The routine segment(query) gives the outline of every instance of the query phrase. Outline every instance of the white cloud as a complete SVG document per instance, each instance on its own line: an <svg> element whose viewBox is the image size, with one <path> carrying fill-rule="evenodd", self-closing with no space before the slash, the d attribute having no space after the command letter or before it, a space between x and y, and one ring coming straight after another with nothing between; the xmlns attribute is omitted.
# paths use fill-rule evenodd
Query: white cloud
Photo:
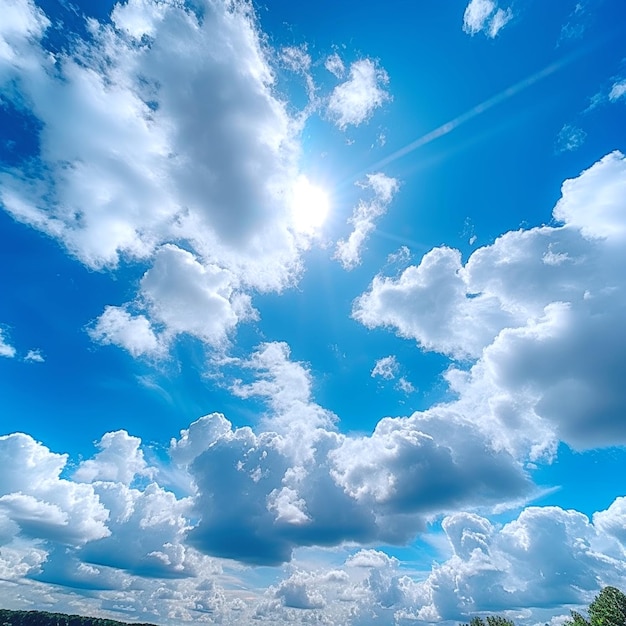
<svg viewBox="0 0 626 626"><path fill-rule="evenodd" d="M71 612L78 595L87 613L112 617L120 607L156 622L196 622L201 615L225 624L244 624L266 619L279 624L299 622L362 624L367 617L384 623L394 619L461 620L480 609L497 612L509 607L556 607L587 602L600 584L616 584L626 573L623 497L589 519L583 514L554 507L530 507L502 527L477 514L456 511L442 521L451 556L419 576L382 550L343 548L345 563L332 556L308 562L297 556L262 596L255 590L238 591L255 572L215 561L198 550L251 563L274 563L289 559L297 546L403 541L426 523L424 511L446 511L468 488L473 498L502 500L515 490L514 465L504 456L486 448L479 431L454 424L455 416L440 409L408 418L382 420L371 437L344 437L320 429L314 433L315 456L296 464L288 437L269 431L254 434L250 428L234 429L222 415L208 416L191 425L171 447L173 461L193 477L198 491L194 497L178 498L155 482L132 488L127 483L149 473L138 439L122 431L103 435L96 456L81 463L70 479L58 478L68 459L19 434L0 438L0 460L5 469L0 482L0 588L11 606L21 606L20 593L27 588L30 601L40 606L52 602L57 609ZM289 403L308 394L298 374ZM260 352L257 359L281 363L281 358Z"/></svg>
<svg viewBox="0 0 626 626"><path fill-rule="evenodd" d="M496 449L475 426L444 407L407 418L383 419L370 436L343 435L334 430L335 416L312 401L312 376L304 364L291 361L286 343L262 344L249 360L232 362L249 370L255 378L250 382L238 381L232 391L243 398L261 397L268 409L261 421L262 428L258 433L247 427L235 428L222 414L211 414L190 425L170 447L172 458L187 466L197 490L195 500L201 519L189 535L191 545L207 554L257 564L276 564L291 559L293 550L301 546L337 545L345 541L370 542L375 541L404 542L425 527L426 516L455 509L464 502L499 502L528 493L533 488L521 465L506 451Z"/></svg>
<svg viewBox="0 0 626 626"><path fill-rule="evenodd" d="M389 83L388 74L373 61L369 59L361 59L351 64L348 80L334 88L329 99L327 111L329 116L341 130L345 130L349 125L357 126L368 120L376 109L390 99L390 94L383 88ZM330 66L337 70L337 64L335 63Z"/></svg>
<svg viewBox="0 0 626 626"><path fill-rule="evenodd" d="M342 78L345 74L345 67L343 62L338 54L335 53L327 57L324 64L325 68L337 78Z"/></svg>
<svg viewBox="0 0 626 626"><path fill-rule="evenodd" d="M129 485L137 475L150 475L143 454L139 446L141 442L139 438L130 436L125 430L106 433L96 445L100 450L93 459L82 461L72 477L79 482L112 481Z"/></svg>
<svg viewBox="0 0 626 626"><path fill-rule="evenodd" d="M495 38L500 30L514 17L511 8L503 9L498 7L496 1L492 0L471 0L465 9L463 21L463 30L470 35L474 35L481 31L491 38Z"/></svg>
<svg viewBox="0 0 626 626"><path fill-rule="evenodd" d="M416 389L413 384L404 377L400 377L396 386L399 390L408 395L414 393Z"/></svg>
<svg viewBox="0 0 626 626"><path fill-rule="evenodd" d="M195 336L211 345L221 345L226 339L228 334L242 320L254 319L256 314L251 305L249 296L235 290L234 285L238 282L229 271L212 264L203 264L192 254L169 243L157 252L153 267L146 272L141 281L140 296L145 302L152 318L165 326L167 332L172 334L187 333Z"/></svg>
<svg viewBox="0 0 626 626"><path fill-rule="evenodd" d="M623 98L626 94L626 80L621 80L614 83L609 94L609 101L614 102L619 99Z"/></svg>
<svg viewBox="0 0 626 626"><path fill-rule="evenodd" d="M566 124L561 129L558 134L556 142L556 151L558 152L573 151L582 146L586 138L587 134L585 131L580 128Z"/></svg>
<svg viewBox="0 0 626 626"><path fill-rule="evenodd" d="M479 355L483 347L489 344L501 329L514 322L516 316L514 311L503 310L496 298L488 293L479 293L469 299L466 294L471 291L462 272L460 252L449 248L437 248L426 254L418 266L410 266L402 272L399 278L375 277L370 289L354 303L354 317L368 327L385 326L395 328L401 336L416 339L422 348L438 351L458 358L475 357Z"/></svg>
<svg viewBox="0 0 626 626"><path fill-rule="evenodd" d="M108 306L89 331L92 338L104 344L114 344L125 348L134 356L162 356L168 346L177 335L185 333L196 337L208 345L217 348L225 346L231 333L241 321L256 319L257 315L251 304L250 296L235 289L239 282L232 272L213 264L202 264L194 254L168 243L156 252L152 266L141 279L139 292L136 300L122 307ZM140 311L137 315L130 314L128 308Z"/></svg>
<svg viewBox="0 0 626 626"><path fill-rule="evenodd" d="M0 328L0 356L8 358L13 358L16 354L16 349L6 341L8 340L5 337L4 332L2 328Z"/></svg>
<svg viewBox="0 0 626 626"><path fill-rule="evenodd" d="M288 68L295 72L309 72L312 61L310 56L308 53L306 45L301 46L288 46L281 49L281 60Z"/></svg>
<svg viewBox="0 0 626 626"><path fill-rule="evenodd" d="M358 184L361 188L372 190L374 197L368 202L360 201L348 222L354 227L347 240L338 241L334 257L340 261L345 270L350 270L360 264L362 250L370 234L375 230L376 220L386 213L388 207L399 187L397 180L380 173L368 174L366 180Z"/></svg>
<svg viewBox="0 0 626 626"><path fill-rule="evenodd" d="M626 236L625 202L626 192L626 158L620 152L614 152L606 156L576 178L565 181L562 188L562 195L554 210L554 217L569 226L580 230L585 238L602 238L607 240L607 245L615 245Z"/></svg>
<svg viewBox="0 0 626 626"><path fill-rule="evenodd" d="M310 582L317 582L314 577L309 576L305 574L297 573L279 583L275 593L275 597L282 599L284 606L301 609L315 609L324 607L325 603L320 593L315 584L311 585Z"/></svg>
<svg viewBox="0 0 626 626"><path fill-rule="evenodd" d="M309 108L317 106L316 97L316 87L311 72L312 60L307 48L306 44L299 46L288 46L281 49L280 54L281 61L286 68L304 77L307 93L309 100ZM308 113L307 109L304 111L304 118Z"/></svg>
<svg viewBox="0 0 626 626"><path fill-rule="evenodd" d="M239 380L232 388L234 394L242 398L257 397L264 398L271 408L271 412L263 425L286 435L303 446L308 445L311 431L320 428L331 428L336 418L331 412L324 409L312 400L312 376L305 364L291 361L289 346L283 342L271 342L259 346L249 359L237 363L244 368L251 370L255 377L254 381L246 384Z"/></svg>
<svg viewBox="0 0 626 626"><path fill-rule="evenodd" d="M377 360L371 374L372 378L378 376L388 380L394 379L398 371L399 367L396 357L391 355Z"/></svg>
<svg viewBox="0 0 626 626"><path fill-rule="evenodd" d="M593 524L598 530L608 536L614 537L626 551L626 497L617 497L607 510L594 513L593 518Z"/></svg>
<svg viewBox="0 0 626 626"><path fill-rule="evenodd" d="M123 307L107 306L102 314L88 331L92 339L106 345L111 344L125 348L134 357L145 355L161 355L164 351L164 340L155 333L150 322L145 315L132 315Z"/></svg>
<svg viewBox="0 0 626 626"><path fill-rule="evenodd" d="M283 101L275 94L274 75L255 20L248 7L219 0L207 4L200 19L189 6L152 0L134 0L114 6L111 25L89 20L90 39L74 38L64 52L48 52L43 35L50 22L30 1L11 1L0 32L0 88L5 98L18 100L40 123L39 148L28 169L7 169L2 173L0 199L8 214L56 238L85 265L94 268L115 268L126 261L143 260L149 266L136 299L126 305L108 307L92 329L92 338L127 348L134 356L162 354L172 336L188 332L212 346L222 344L241 320L250 318L250 292L280 290L296 281L301 271L301 252L311 245L311 238L300 233L291 201L293 184L298 180L301 120L291 118ZM387 76L366 59L356 65L353 89L369 78L375 82L374 98L351 116L367 116L387 95L376 86ZM311 60L302 49L293 48L283 56L291 65L305 71ZM199 297L199 302L186 300L191 309L173 307L170 297ZM179 289L168 279L165 269L180 277ZM351 88L343 86L348 100Z"/></svg>
<svg viewBox="0 0 626 626"><path fill-rule="evenodd" d="M46 362L41 350L36 349L30 349L24 357L24 361L29 362L34 362L41 363Z"/></svg>
<svg viewBox="0 0 626 626"><path fill-rule="evenodd" d="M626 562L617 543L607 544L601 530L597 528L581 513L556 507L529 507L520 513L519 517L500 528L480 516L461 513L444 519L443 527L454 553L448 561L435 569L424 583L417 583L415 591L420 597L426 595L430 600L418 610L444 620L458 620L479 610L498 612L514 607L537 607L587 603L600 584L615 584L625 572Z"/></svg>
<svg viewBox="0 0 626 626"><path fill-rule="evenodd" d="M18 433L0 437L0 464L4 467L0 484L0 511L17 525L25 537L52 539L79 546L89 541L107 536L109 531L106 525L108 514L90 485L81 485L59 477L67 461L66 455L54 454L27 435Z"/></svg>
<svg viewBox="0 0 626 626"><path fill-rule="evenodd" d="M422 347L475 363L468 371L452 368L445 376L460 400L450 406L470 420L481 414L480 426L501 444L520 453L519 445L533 455L550 453L559 437L577 448L626 442L626 432L621 416L626 406L626 398L616 374L624 368L626 341L619 319L626 301L626 283L618 269L625 263L623 240L626 233L626 159L617 151L603 158L576 178L565 182L553 215L564 224L505 233L491 245L475 250L464 265L458 251L439 247L427 253L418 266L410 266L397 278L376 277L368 291L355 301L354 316L368 327L389 326L401 336L416 339Z"/></svg>

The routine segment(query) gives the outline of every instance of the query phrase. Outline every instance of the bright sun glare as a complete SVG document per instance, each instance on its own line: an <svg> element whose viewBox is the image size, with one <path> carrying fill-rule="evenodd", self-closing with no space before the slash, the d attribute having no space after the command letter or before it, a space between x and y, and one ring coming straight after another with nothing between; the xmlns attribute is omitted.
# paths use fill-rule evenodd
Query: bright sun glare
<svg viewBox="0 0 626 626"><path fill-rule="evenodd" d="M292 209L294 216L294 224L297 231L308 234L313 234L319 230L325 221L330 208L328 195L322 188L310 182L305 176L301 175L294 184L293 189Z"/></svg>

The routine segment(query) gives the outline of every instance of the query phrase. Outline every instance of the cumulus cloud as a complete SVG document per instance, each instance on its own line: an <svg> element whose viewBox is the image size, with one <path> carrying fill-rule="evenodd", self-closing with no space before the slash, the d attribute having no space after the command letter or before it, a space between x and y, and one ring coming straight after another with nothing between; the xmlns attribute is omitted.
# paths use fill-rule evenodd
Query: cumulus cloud
<svg viewBox="0 0 626 626"><path fill-rule="evenodd" d="M53 453L27 435L18 433L0 437L0 459L3 470L0 485L0 511L17 526L25 537L53 539L79 546L89 541L108 536L110 532L107 527L108 513L90 485L79 484L59 477L67 461L67 456Z"/></svg>
<svg viewBox="0 0 626 626"><path fill-rule="evenodd" d="M207 2L201 14L179 3L133 0L113 7L110 24L89 20L89 39L73 36L61 52L47 50L45 34L51 22L30 0L11 2L0 33L0 88L3 98L36 118L39 126L38 150L29 157L29 167L5 168L0 177L0 204L14 218L57 238L79 261L92 268L112 268L137 259L149 266L134 301L107 307L90 331L93 339L126 348L133 356L162 354L176 334L190 333L211 346L221 345L239 322L251 317L250 291L279 290L297 280L301 270L300 254L312 241L300 232L292 205L293 187L299 176L299 136L302 122L289 116L284 102L275 94L274 75L251 9L245 3ZM356 66L354 79L335 100L356 103L355 90L370 78L376 85L387 76L367 60ZM373 99L346 113L346 124L366 116L387 96L376 86ZM311 61L303 49L285 50L284 61L305 72ZM189 308L172 306L172 297L186 302Z"/></svg>
<svg viewBox="0 0 626 626"><path fill-rule="evenodd" d="M102 314L88 331L92 339L105 345L110 344L117 345L124 348L134 357L145 355L158 355L164 352L164 342L154 331L151 323L145 315L132 315L125 307L107 306Z"/></svg>
<svg viewBox="0 0 626 626"><path fill-rule="evenodd" d="M474 35L482 31L487 36L491 38L495 38L500 30L514 17L511 8L504 9L500 8L495 0L471 0L465 10L463 20L463 30L470 35Z"/></svg>
<svg viewBox="0 0 626 626"><path fill-rule="evenodd" d="M0 328L0 356L8 358L13 358L16 354L16 350L7 340L5 336L4 332L2 328Z"/></svg>
<svg viewBox="0 0 626 626"><path fill-rule="evenodd" d="M93 459L82 461L74 473L74 480L81 482L107 481L118 482L129 485L137 475L149 475L143 452L140 448L141 439L131 436L125 431L107 432L96 445L100 450Z"/></svg>
<svg viewBox="0 0 626 626"><path fill-rule="evenodd" d="M105 434L97 445L101 449L93 458L82 461L68 479L60 476L69 468L67 455L54 453L27 435L18 433L0 437L0 460L4 469L0 483L0 579L4 568L14 567L18 577L28 576L32 579L78 589L123 589L133 576L172 578L195 576L216 569L211 560L184 544L190 525L191 500L178 497L150 480L157 472L145 462L139 439L120 431ZM136 478L142 478L143 486L130 487Z"/></svg>
<svg viewBox="0 0 626 626"><path fill-rule="evenodd" d="M299 458L286 434L235 427L218 413L198 420L171 442L171 457L177 468L193 477L196 491L191 497L179 498L156 482L146 482L151 472L141 452L141 442L123 431L104 434L95 456L80 463L69 478L59 478L67 463L67 455L55 454L26 435L16 434L0 438L0 459L5 470L0 480L0 587L13 599L17 583L29 585L29 597L36 602L54 601L58 610L69 610L78 593L91 613L112 616L120 606L158 620L196 621L201 614L226 624L266 620L275 623L302 621L360 624L366 619L462 620L478 609L500 611L511 606L550 607L586 602L600 584L615 584L626 572L626 545L623 531L624 497L589 519L583 514L554 507L529 507L502 527L476 513L457 509L467 492L473 502L499 502L529 483L507 454L488 449L478 430L459 426L448 406L406 418L381 420L372 436L345 436L320 428L310 434L316 441L311 459ZM231 586L246 572L234 568L227 577L231 590L227 595L218 583L225 567L198 551L251 563L271 564L290 559L297 547L404 541L426 525L425 512L453 511L441 523L452 555L425 574L415 574L382 550L348 548L345 563L318 561L314 567L299 559L261 595L237 593ZM293 398L305 398L307 385L296 381L291 399L279 401L277 406L291 405ZM280 361L260 351L256 360Z"/></svg>
<svg viewBox="0 0 626 626"><path fill-rule="evenodd" d="M626 398L615 374L623 369L626 340L618 320L626 297L626 285L618 269L624 263L623 240L626 233L626 159L617 151L606 156L576 178L565 182L553 215L562 225L546 226L506 233L492 244L476 250L463 265L459 251L439 247L425 254L419 265L408 267L398 278L376 277L369 290L354 302L354 317L369 327L387 326L403 337L415 339L421 347L472 363L471 369L452 368L446 375L452 389L459 394L457 409L465 415L482 414L481 427L489 426L506 447L525 440L535 454L550 450L558 437L577 447L618 444L626 441L623 414Z"/></svg>
<svg viewBox="0 0 626 626"><path fill-rule="evenodd" d="M479 608L484 611L500 611L519 606L552 606L587 603L599 584L615 584L623 574L626 564L617 542L607 543L601 529L597 527L582 513L557 507L529 507L521 512L519 517L499 528L476 514L459 513L444 519L443 527L454 553L450 559L432 572L426 581L419 583L414 591L419 597L427 596L428 600L416 613L424 615L429 614L439 619L462 619Z"/></svg>
<svg viewBox="0 0 626 626"><path fill-rule="evenodd" d="M347 240L338 241L334 257L340 261L345 270L350 270L359 265L361 261L361 252L370 234L374 231L377 219L386 213L387 209L399 187L398 181L379 172L380 173L368 174L365 181L358 183L360 187L366 190L371 190L373 197L369 202L361 201L354 210L353 214L348 221L354 227Z"/></svg>
<svg viewBox="0 0 626 626"><path fill-rule="evenodd" d="M335 416L312 401L311 374L304 364L291 361L286 343L263 344L248 360L237 363L252 373L253 381L238 381L232 391L243 398L260 397L269 407L258 433L248 427L235 428L222 414L212 414L195 422L170 444L171 457L188 468L196 488L195 505L200 522L188 533L191 545L209 555L258 564L275 564L290 560L294 549L301 546L338 545L345 541L403 543L425 527L425 519L433 513L454 510L466 502L493 503L530 493L533 488L521 465L507 451L496 449L472 423L462 420L445 407L406 418L382 419L370 436L343 435L334 429Z"/></svg>
<svg viewBox="0 0 626 626"><path fill-rule="evenodd" d="M389 81L387 72L370 59L361 59L351 64L348 79L336 87L331 94L327 106L327 111L329 116L342 131L349 126L357 126L368 120L376 109L391 98L385 87ZM332 72L341 71L338 63L334 60L329 63Z"/></svg>

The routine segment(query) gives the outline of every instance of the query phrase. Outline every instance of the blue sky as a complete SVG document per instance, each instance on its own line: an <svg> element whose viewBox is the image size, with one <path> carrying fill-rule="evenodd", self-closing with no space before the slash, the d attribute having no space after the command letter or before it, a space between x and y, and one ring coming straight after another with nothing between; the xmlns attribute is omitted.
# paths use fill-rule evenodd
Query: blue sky
<svg viewBox="0 0 626 626"><path fill-rule="evenodd" d="M312 3L145 0L111 3L0 0L0 278L4 289L0 304L0 590L6 608L56 610L147 622L383 624L451 623L498 611L521 623L560 625L570 609L585 606L604 584L621 585L626 571L626 396L623 389L626 234L626 14L619 0L550 3L490 0Z"/></svg>

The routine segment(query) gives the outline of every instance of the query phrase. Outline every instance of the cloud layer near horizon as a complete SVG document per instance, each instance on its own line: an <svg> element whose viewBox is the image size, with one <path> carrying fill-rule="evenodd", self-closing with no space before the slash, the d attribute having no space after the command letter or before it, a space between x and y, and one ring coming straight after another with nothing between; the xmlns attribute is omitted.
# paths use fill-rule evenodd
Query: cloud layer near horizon
<svg viewBox="0 0 626 626"><path fill-rule="evenodd" d="M617 584L626 572L625 498L619 498L592 518L556 507L528 507L508 524L497 525L477 513L457 512L444 516L442 526L448 558L424 575L416 576L382 551L342 549L344 563L307 565L306 551L296 551L293 562L263 594L229 592L230 581L247 578L247 571L220 557L268 564L289 556L288 551L299 545L333 545L345 540L366 544L373 539L400 539L409 530L415 532L421 509L452 508L457 494L438 489L435 501L427 492L407 497L401 485L391 498L388 492L389 478L432 482L432 469L424 461L431 452L421 450L419 470L411 467L409 443L385 433L374 434L369 443L358 439L339 441L331 451L313 452L312 462L293 466L294 446L285 435L234 428L218 413L199 419L171 443L171 467L147 464L140 440L122 431L106 433L98 444L99 452L70 469L67 456L53 452L23 433L0 437L0 457L5 468L0 493L0 585L10 604L19 603L20 594L28 593L33 601L55 601L55 609L72 610L72 597L81 596L83 611L108 615L118 602L154 621L201 619L205 609L211 622L237 623L257 618L285 624L295 618L294 609L306 610L312 619L344 620L357 625L380 619L404 621L460 620L478 609L500 611L517 606L537 607L586 602L599 584ZM346 462L358 473L366 460L383 465L388 479L378 482L377 493L356 493L357 482L345 480ZM195 487L187 496L176 495L168 484L175 472L180 484L182 471ZM388 435L385 457L375 458L375 438ZM474 477L457 477L457 484L475 489ZM347 444L353 447L348 460L335 453ZM510 495L511 487L501 475L497 482ZM436 471L450 476L450 470L439 462ZM485 467L492 476L503 468Z"/></svg>

